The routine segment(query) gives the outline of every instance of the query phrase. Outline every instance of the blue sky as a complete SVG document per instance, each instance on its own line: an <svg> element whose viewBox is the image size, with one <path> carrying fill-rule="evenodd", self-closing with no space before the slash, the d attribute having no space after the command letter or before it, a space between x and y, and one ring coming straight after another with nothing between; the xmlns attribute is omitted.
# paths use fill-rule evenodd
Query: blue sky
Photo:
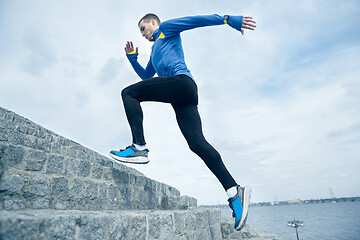
<svg viewBox="0 0 360 240"><path fill-rule="evenodd" d="M142 37L137 27L138 20L146 13L155 12L162 20L189 15L218 13L254 16L258 26L255 32L246 32L244 36L226 25L192 30L182 33L186 61L199 86L200 110L205 135L210 143L220 152L225 163L239 184L253 186L253 202L329 197L331 188L335 196L360 196L360 168L360 39L360 3L356 1L229 1L225 3L218 1L137 1L133 3L121 1L13 1L0 0L0 105L105 155L112 149L122 148L130 144L131 138L120 96L121 89L139 80L124 55L125 42L131 40L139 49L139 62L147 64L152 44ZM184 194L198 198L199 204L227 203L221 186L199 158L190 151L178 128L171 106L159 103L143 103L145 134L150 150L150 164L135 167L149 177L174 186Z"/></svg>

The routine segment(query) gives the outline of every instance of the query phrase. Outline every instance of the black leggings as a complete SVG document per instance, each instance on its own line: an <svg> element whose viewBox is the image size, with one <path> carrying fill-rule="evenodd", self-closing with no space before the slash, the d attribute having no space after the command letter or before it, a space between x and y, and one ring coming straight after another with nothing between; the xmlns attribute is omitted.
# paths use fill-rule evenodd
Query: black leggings
<svg viewBox="0 0 360 240"><path fill-rule="evenodd" d="M147 101L152 101L168 103L172 104L176 114L176 118L181 131L185 138L191 150L201 158L218 179L221 183L225 190L237 185L235 181L230 174L223 163L220 155L205 139L202 132L202 126L200 116L197 108L198 102L197 86L193 80L186 75L178 75L167 77L158 77L147 79L127 87L122 92L122 97L125 109L126 115L132 131L133 143L140 145L145 145L143 126L143 115L140 102Z"/></svg>

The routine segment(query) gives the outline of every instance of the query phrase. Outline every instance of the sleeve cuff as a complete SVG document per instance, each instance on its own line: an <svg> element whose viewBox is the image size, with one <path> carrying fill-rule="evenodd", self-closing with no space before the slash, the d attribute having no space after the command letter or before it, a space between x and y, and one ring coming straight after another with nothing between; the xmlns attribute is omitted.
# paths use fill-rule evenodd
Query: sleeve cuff
<svg viewBox="0 0 360 240"><path fill-rule="evenodd" d="M229 15L224 15L223 20L224 24L228 24Z"/></svg>

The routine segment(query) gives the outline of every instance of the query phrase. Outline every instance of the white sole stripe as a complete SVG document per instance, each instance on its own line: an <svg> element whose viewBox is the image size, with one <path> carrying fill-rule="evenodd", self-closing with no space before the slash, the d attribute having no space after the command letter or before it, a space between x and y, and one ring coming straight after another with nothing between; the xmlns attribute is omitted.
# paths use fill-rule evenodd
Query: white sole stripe
<svg viewBox="0 0 360 240"><path fill-rule="evenodd" d="M146 164L150 161L149 160L147 157L137 156L139 157L125 158L114 155L110 153L110 156L114 162L119 164L124 163L141 164Z"/></svg>
<svg viewBox="0 0 360 240"><path fill-rule="evenodd" d="M251 188L247 186L244 188L244 192L242 201L243 205L243 209L240 223L238 229L241 229L245 223L246 219L247 219L248 211L250 202L251 194Z"/></svg>

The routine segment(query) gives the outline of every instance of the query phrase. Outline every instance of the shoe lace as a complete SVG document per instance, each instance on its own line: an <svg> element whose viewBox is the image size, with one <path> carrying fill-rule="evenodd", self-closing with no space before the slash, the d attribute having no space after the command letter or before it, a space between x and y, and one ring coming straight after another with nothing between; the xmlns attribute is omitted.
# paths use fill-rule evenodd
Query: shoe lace
<svg viewBox="0 0 360 240"><path fill-rule="evenodd" d="M120 149L120 153L122 151L124 151L132 147L132 145L131 145L129 146L128 146L124 149Z"/></svg>

